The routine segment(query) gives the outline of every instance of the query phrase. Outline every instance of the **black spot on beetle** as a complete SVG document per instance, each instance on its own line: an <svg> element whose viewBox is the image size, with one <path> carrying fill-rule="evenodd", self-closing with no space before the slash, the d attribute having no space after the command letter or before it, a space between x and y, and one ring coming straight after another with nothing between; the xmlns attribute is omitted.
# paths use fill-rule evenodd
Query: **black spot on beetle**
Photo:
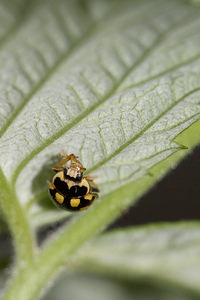
<svg viewBox="0 0 200 300"><path fill-rule="evenodd" d="M57 191L63 195L66 196L71 197L75 197L84 196L87 192L87 187L83 186L76 185L72 186L69 190L69 188L66 182L62 181L59 177L56 177L53 183L54 183L55 186Z"/></svg>
<svg viewBox="0 0 200 300"><path fill-rule="evenodd" d="M57 192L58 190L61 194L65 195L68 195L69 193L69 189L67 183L63 181L58 177L56 177L53 183L55 185Z"/></svg>
<svg viewBox="0 0 200 300"><path fill-rule="evenodd" d="M49 189L49 192L52 198L55 199L56 189Z"/></svg>
<svg viewBox="0 0 200 300"><path fill-rule="evenodd" d="M69 191L69 195L72 197L76 197L83 196L87 193L87 187L83 186L81 187L77 185L73 186L72 186Z"/></svg>

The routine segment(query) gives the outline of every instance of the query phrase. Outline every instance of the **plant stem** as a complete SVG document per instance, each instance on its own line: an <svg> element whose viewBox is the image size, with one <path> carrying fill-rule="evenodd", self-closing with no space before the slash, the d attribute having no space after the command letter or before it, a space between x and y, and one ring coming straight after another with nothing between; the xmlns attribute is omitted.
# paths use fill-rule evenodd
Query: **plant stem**
<svg viewBox="0 0 200 300"><path fill-rule="evenodd" d="M35 300L55 273L73 256L81 246L94 236L99 231L118 215L119 216L122 205L120 199L115 199L119 205L116 205L113 210L108 209L107 205L105 204L107 201L111 202L114 200L108 195L103 198L101 202L98 203L85 213L71 222L61 233L57 233L58 237L54 238L50 243L44 246L37 258L37 261L33 269L29 268L20 271L13 282L12 282L3 299L6 300L18 299ZM132 201L132 195L129 200Z"/></svg>
<svg viewBox="0 0 200 300"><path fill-rule="evenodd" d="M6 220L11 232L15 249L16 256L16 260L20 268L21 267L27 265L33 264L34 255L33 251L34 247L34 242L33 235L31 231L27 217L16 196L15 191L11 187L7 181L1 169L0 170L0 205Z"/></svg>
<svg viewBox="0 0 200 300"><path fill-rule="evenodd" d="M136 182L130 184L119 189L113 193L103 197L102 200L97 203L86 212L81 215L78 219L76 218L66 227L60 232L56 232L56 237L42 249L38 256L37 264L34 270L27 269L20 272L10 286L2 300L11 300L15 299L30 300L35 300L50 280L58 271L63 266L67 263L70 263L70 258L76 254L77 250L106 226L120 214L127 207L137 199L140 194L144 192L144 184L147 188L155 182L155 177L146 176L145 178Z"/></svg>

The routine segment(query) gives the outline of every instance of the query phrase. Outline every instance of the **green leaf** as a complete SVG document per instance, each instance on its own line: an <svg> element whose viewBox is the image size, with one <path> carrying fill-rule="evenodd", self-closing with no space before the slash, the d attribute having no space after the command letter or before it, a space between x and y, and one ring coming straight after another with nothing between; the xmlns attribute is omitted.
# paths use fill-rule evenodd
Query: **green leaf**
<svg viewBox="0 0 200 300"><path fill-rule="evenodd" d="M8 39L12 36L15 30L16 26L20 26L21 21L23 18L23 16L26 16L27 9L31 8L30 7L26 0L13 0L9 3L8 1L4 0L2 0L0 4L0 48L3 48Z"/></svg>
<svg viewBox="0 0 200 300"><path fill-rule="evenodd" d="M91 270L105 274L115 278L119 278L135 282L139 281L148 283L154 286L166 288L173 288L189 295L200 295L199 276L200 278L200 262L199 258L200 244L200 222L186 222L188 223L163 224L143 226L136 228L131 228L112 231L97 238L89 245L80 251L79 258L76 257L75 263L81 262L86 270Z"/></svg>
<svg viewBox="0 0 200 300"><path fill-rule="evenodd" d="M41 291L47 282L64 263L73 254L87 241L119 215L122 209L126 209L170 169L200 141L200 104L199 100L200 92L200 30L199 8L181 0L139 0L133 1L75 0L13 1L2 2L9 16L2 26L0 57L0 203L14 240L15 250L19 269L8 290L5 299L19 298L34 299ZM46 179L51 180L51 166L59 160L58 155L62 150L79 155L81 161L88 171L98 176L97 181L101 191L99 200L87 211L74 217L73 222L66 226L38 252L33 232L34 227L68 217L69 213L56 211L48 197Z"/></svg>
<svg viewBox="0 0 200 300"><path fill-rule="evenodd" d="M44 216L43 223L51 220L46 209L54 209L48 199L46 181L51 178L50 168L57 159L61 150L78 155L86 168L98 176L97 182L101 190L101 196L109 193L126 184L144 176L150 168L183 147L175 142L174 138L199 118L200 73L199 32L200 25L198 9L181 1L125 1L121 2L89 1L83 2L58 0L56 4L52 1L34 2L28 6L26 14L3 44L0 53L1 111L0 165L11 186L16 182L16 193L22 204L29 208L31 217L36 216L34 223L42 219L38 214Z"/></svg>
<svg viewBox="0 0 200 300"><path fill-rule="evenodd" d="M85 300L93 300L91 299L100 300L102 299L107 300L118 300L122 299L127 300L147 300L145 299L152 300L194 300L195 298L188 295L182 293L178 290L172 288L171 290L160 287L153 287L147 284L139 282L130 282L117 280L113 280L112 278L100 276L96 276L96 274L80 273L73 273L71 274L65 274L59 277L55 284L49 291L43 300L53 300L59 298L59 300L73 299L76 300L80 299Z"/></svg>

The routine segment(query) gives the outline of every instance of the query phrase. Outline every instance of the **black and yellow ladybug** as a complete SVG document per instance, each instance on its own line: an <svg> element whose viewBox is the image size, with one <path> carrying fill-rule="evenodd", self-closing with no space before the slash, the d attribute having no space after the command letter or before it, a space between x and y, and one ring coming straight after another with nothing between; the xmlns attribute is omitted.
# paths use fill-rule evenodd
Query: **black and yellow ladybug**
<svg viewBox="0 0 200 300"><path fill-rule="evenodd" d="M99 190L97 186L93 181L92 176L83 176L83 172L86 170L74 154L60 156L64 158L57 164L52 168L56 173L51 182L49 182L49 192L52 199L55 205L60 208L73 211L76 211L85 209L92 204L92 202L98 198L98 194Z"/></svg>

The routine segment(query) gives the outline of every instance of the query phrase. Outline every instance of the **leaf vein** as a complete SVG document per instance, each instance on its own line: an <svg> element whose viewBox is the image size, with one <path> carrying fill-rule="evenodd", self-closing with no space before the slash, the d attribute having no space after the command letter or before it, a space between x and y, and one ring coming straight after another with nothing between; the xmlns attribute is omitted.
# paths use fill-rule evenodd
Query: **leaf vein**
<svg viewBox="0 0 200 300"><path fill-rule="evenodd" d="M123 144L114 152L98 163L87 171L88 173L91 172L92 172L106 163L114 157L116 156L128 146L138 139L139 138L150 128L167 113L172 109L178 104L186 98L194 93L198 91L200 91L200 88L196 88L191 91L187 93L182 97L171 105L166 109L151 122L144 128L135 136L131 139L127 141L127 142Z"/></svg>
<svg viewBox="0 0 200 300"><path fill-rule="evenodd" d="M165 39L174 29L180 26L184 23L185 25L185 18L188 18L188 14L180 20L174 24L173 24L163 33L157 38L150 48L147 49L133 65L131 65L123 75L120 80L118 80L111 90L97 103L87 109L77 117L70 123L63 127L60 131L53 135L42 144L38 147L33 150L18 166L15 171L12 180L13 184L15 183L17 178L19 174L26 165L31 159L54 141L64 134L65 132L69 130L76 125L97 108L103 103L107 101L117 90L119 86L123 83L127 76L147 58ZM49 77L51 75L47 74L43 80L34 90L31 94L32 95L38 90ZM52 74L66 57L63 57L59 61L51 70L50 74ZM15 115L9 123L11 123L23 108L25 104L24 102L21 107L17 111ZM79 41L76 45L80 45L83 41ZM30 99L30 94L29 97Z"/></svg>

